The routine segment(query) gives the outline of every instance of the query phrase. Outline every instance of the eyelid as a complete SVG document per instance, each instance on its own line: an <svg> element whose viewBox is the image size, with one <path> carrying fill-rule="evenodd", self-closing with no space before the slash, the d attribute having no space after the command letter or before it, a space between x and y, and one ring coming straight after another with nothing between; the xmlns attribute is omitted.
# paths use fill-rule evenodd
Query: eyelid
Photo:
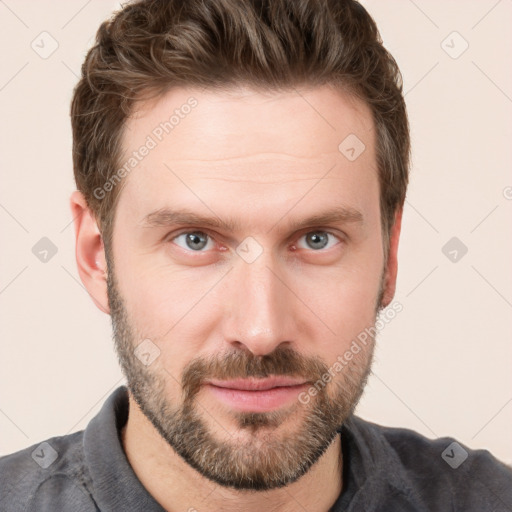
<svg viewBox="0 0 512 512"><path fill-rule="evenodd" d="M336 237L341 240L347 237L345 233L334 228L330 227L312 226L314 227L308 227L301 230L294 234L293 236L298 237L302 236L309 233L320 232L324 232L332 235Z"/></svg>

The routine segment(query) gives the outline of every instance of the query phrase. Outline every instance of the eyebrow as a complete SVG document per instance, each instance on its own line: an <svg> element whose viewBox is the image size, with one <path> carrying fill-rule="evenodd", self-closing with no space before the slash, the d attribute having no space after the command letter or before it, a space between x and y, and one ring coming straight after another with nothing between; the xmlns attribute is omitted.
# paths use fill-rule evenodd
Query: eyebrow
<svg viewBox="0 0 512 512"><path fill-rule="evenodd" d="M142 219L141 224L144 228L159 227L165 227L181 225L188 225L201 226L206 228L219 229L230 232L240 231L242 225L240 220L233 218L222 219L217 216L205 216L193 211L186 209L175 210L168 208L161 208L148 214ZM302 219L293 219L287 223L291 230L296 230L305 227L334 223L363 223L364 219L363 214L358 210L354 208L345 206L338 206Z"/></svg>

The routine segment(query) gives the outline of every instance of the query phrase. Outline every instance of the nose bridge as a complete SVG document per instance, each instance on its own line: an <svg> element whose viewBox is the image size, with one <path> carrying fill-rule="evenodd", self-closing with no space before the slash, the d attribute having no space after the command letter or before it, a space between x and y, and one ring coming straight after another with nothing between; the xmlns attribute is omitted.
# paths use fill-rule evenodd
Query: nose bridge
<svg viewBox="0 0 512 512"><path fill-rule="evenodd" d="M276 276L280 274L278 262L270 250L264 250L252 261L241 256L235 263L235 267L231 273L231 288L232 304L227 341L236 342L243 344L256 355L262 355L272 352L280 343L291 340L292 334L287 327L294 324L291 321L293 304L291 294L284 283Z"/></svg>

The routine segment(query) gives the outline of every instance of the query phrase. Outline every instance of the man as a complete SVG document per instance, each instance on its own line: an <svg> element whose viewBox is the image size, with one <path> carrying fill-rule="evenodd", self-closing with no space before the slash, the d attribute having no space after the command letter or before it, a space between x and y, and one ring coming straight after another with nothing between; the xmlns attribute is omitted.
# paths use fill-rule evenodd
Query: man
<svg viewBox="0 0 512 512"><path fill-rule="evenodd" d="M408 180L409 148L408 124L398 67L383 47L374 22L357 2L346 0L226 0L140 1L127 5L98 30L97 43L87 55L71 107L77 190L70 199L76 231L76 253L79 275L96 305L112 317L115 345L127 383L114 392L84 431L51 439L1 459L0 510L201 511L291 511L512 510L512 472L486 451L472 451L449 439L429 440L409 430L382 427L353 416L371 367L378 313L393 302L401 218Z"/></svg>

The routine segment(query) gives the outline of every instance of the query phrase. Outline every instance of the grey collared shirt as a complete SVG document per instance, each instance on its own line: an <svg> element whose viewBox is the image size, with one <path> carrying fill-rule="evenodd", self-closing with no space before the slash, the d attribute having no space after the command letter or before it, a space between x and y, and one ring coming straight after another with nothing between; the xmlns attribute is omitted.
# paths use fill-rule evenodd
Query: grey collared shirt
<svg viewBox="0 0 512 512"><path fill-rule="evenodd" d="M512 512L512 470L500 462L485 450L471 450L449 438L430 440L410 430L378 426L353 415L341 428L343 459L343 491L329 512L463 511L468 512L499 511ZM0 512L114 511L127 512L133 511L158 512L165 511L149 493L135 475L124 453L120 438L120 432L128 417L128 398L126 386L120 386L108 397L101 410L89 423L85 430L68 435L52 438L12 454L0 458ZM190 509L202 510L198 504L190 503Z"/></svg>

